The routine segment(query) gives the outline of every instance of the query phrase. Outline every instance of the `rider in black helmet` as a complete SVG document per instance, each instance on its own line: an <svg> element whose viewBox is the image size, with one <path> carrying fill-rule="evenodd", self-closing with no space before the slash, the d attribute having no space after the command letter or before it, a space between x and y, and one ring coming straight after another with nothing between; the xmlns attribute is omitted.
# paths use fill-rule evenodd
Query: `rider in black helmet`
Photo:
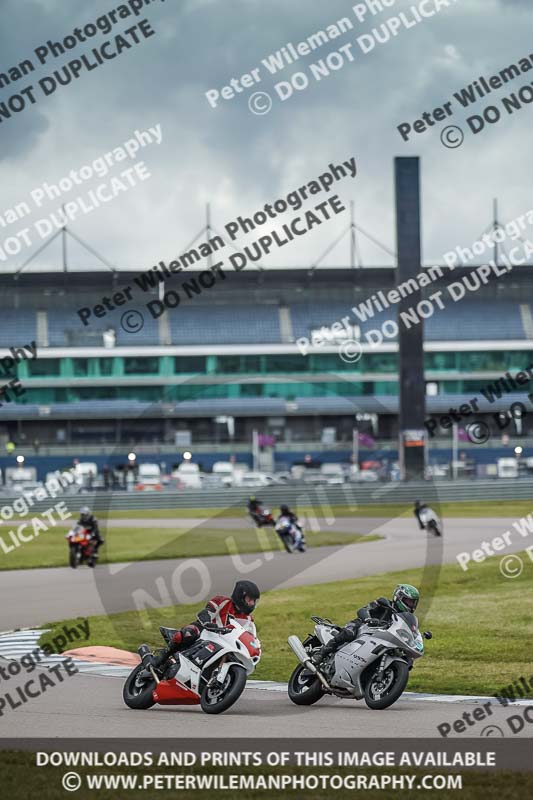
<svg viewBox="0 0 533 800"><path fill-rule="evenodd" d="M230 597L219 595L212 598L198 614L196 622L175 631L168 646L155 657L148 654L142 660L156 667L163 666L170 656L194 643L199 638L202 628L219 630L226 633L232 616L245 626L247 622L253 623L252 614L260 598L260 591L256 584L247 580L241 580L236 582ZM252 625L253 630L256 626Z"/></svg>
<svg viewBox="0 0 533 800"><path fill-rule="evenodd" d="M93 560L98 559L98 549L104 544L104 540L101 536L97 518L92 514L91 510L87 505L80 508L80 516L78 524L84 527L90 534L94 542ZM94 563L89 563L90 566L94 566Z"/></svg>
<svg viewBox="0 0 533 800"><path fill-rule="evenodd" d="M290 521L294 524L301 530L301 526L298 523L298 516L293 512L292 512L287 504L281 504L280 507L280 516L288 517Z"/></svg>
<svg viewBox="0 0 533 800"><path fill-rule="evenodd" d="M420 529L423 530L425 529L425 525L421 522L420 513L428 506L424 503L421 503L420 500L415 500L413 512L418 522Z"/></svg>

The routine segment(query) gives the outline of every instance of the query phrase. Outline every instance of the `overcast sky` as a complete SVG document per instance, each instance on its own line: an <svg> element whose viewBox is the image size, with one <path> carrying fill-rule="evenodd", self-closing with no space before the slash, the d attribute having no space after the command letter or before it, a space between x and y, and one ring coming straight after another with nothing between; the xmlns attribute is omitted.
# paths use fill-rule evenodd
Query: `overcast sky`
<svg viewBox="0 0 533 800"><path fill-rule="evenodd" d="M391 249L395 249L393 158L398 155L418 155L422 158L423 261L440 261L444 253L458 245L469 246L491 222L493 197L499 197L501 219L508 220L531 208L531 130L533 106L527 106L474 137L464 120L533 80L533 70L466 111L453 102L456 112L450 122L465 129L465 143L458 149L445 149L439 140L444 123L404 144L395 128L452 99L452 94L481 75L488 77L533 52L530 33L532 12L530 0L461 0L364 55L355 40L403 9L407 15L417 0L400 0L391 8L361 24L354 15L351 0L158 0L138 18L121 21L106 38L102 34L0 91L0 103L81 54L146 17L157 34L46 98L38 91L38 103L0 123L0 216L45 181L51 183L123 143L136 130L162 125L163 143L146 149L143 158L153 177L73 224L72 230L120 268L143 268L181 253L204 224L206 202L211 201L213 223L218 229L238 214L247 215L315 178L330 163L356 157L359 172L355 181L344 180L336 190L346 203L355 200L357 222ZM61 40L74 29L121 5L117 0L1 0L0 73L28 58L47 40ZM204 95L261 64L262 59L289 42L296 44L345 16L350 18L355 28L273 77L261 66L262 83L213 110ZM339 217L262 261L265 266L303 266L314 262L350 221ZM311 79L309 87L282 104L273 86L351 41L355 60L320 82ZM257 89L271 94L274 108L264 117L251 114L247 100ZM360 241L363 264L391 264L392 260L362 237ZM0 230L0 242L58 207L53 201L29 219ZM94 259L74 244L69 250L73 268L93 267ZM340 266L348 263L349 243L347 238L323 263ZM0 266L10 272L43 243L34 234L35 244ZM59 266L59 249L52 247L35 261L42 267ZM63 197L67 201L110 178L87 183L77 192Z"/></svg>

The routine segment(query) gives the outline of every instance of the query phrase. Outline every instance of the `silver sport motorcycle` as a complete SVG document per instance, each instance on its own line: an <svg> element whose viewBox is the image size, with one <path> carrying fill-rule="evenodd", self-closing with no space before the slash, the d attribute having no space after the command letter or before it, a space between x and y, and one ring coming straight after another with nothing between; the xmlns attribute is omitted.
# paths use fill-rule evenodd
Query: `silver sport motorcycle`
<svg viewBox="0 0 533 800"><path fill-rule="evenodd" d="M413 662L424 655L423 638L432 639L432 632L419 633L416 616L409 612L394 612L391 622L383 622L368 618L362 625L355 640L340 646L335 652L329 655L317 666L311 660L314 652L333 637L341 629L330 620L315 616L311 617L315 625L314 634L310 634L303 642L293 634L288 639L289 645L301 663L293 671L288 684L288 696L296 705L312 705L326 695L358 700L364 699L369 708L378 710L388 708L399 699L406 687Z"/></svg>
<svg viewBox="0 0 533 800"><path fill-rule="evenodd" d="M442 536L443 528L441 520L435 512L430 507L425 506L420 509L419 515L421 523L423 524L426 531L433 533L434 536L438 537Z"/></svg>

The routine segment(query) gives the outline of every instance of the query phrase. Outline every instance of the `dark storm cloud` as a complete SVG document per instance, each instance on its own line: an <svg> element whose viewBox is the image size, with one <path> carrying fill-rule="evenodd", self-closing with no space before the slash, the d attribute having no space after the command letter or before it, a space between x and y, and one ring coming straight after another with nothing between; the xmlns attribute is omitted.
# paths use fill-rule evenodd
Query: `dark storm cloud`
<svg viewBox="0 0 533 800"><path fill-rule="evenodd" d="M47 16L41 4L35 0L27 0L23 3L18 0L4 0L0 8L0 72L4 73L32 54L33 33L43 27ZM44 114L39 110L33 109L31 114L25 114L9 120L9 124L0 123L0 160L4 161L9 158L19 159L36 145L39 137L49 126ZM4 102L20 89L32 83L32 78L29 76L0 90L0 102Z"/></svg>
<svg viewBox="0 0 533 800"><path fill-rule="evenodd" d="M139 266L180 251L200 228L208 199L218 226L238 214L246 214L310 179L331 161L357 156L359 172L356 182L342 186L344 200L356 199L360 224L394 247L393 159L397 154L423 156L425 253L433 258L462 242L466 245L487 226L491 199L498 194L509 217L530 206L520 153L528 150L527 110L495 131L479 136L461 151L445 152L433 130L404 145L394 127L442 104L451 94L480 75L493 73L530 51L527 29L516 25L527 5L516 2L502 15L502 4L485 0L459 0L452 8L406 31L366 56L357 51L357 62L276 106L267 117L254 117L246 106L250 91L211 110L204 95L259 65L262 59L289 42L296 43L346 15L354 22L354 31L275 77L264 74L261 87L272 93L275 84L400 11L409 9L416 0L402 0L361 27L353 17L351 0L328 0L328 4L280 0L167 0L144 12L158 35L41 101L19 119L0 124L3 152L18 153L18 162L11 159L7 172L9 183L0 185L0 213L34 183L57 178L122 142L134 129L162 123L163 145L145 154L152 180L101 211L76 221L75 230L117 265ZM47 39L61 39L75 28L120 5L120 0L102 0L89 4L59 0L8 0L10 26L0 25L4 68L19 61ZM274 263L310 263L346 224L341 219L337 230L332 226L282 253ZM382 257L365 244L373 264ZM51 71L64 63L64 59L50 65ZM125 20L116 32L132 24Z"/></svg>

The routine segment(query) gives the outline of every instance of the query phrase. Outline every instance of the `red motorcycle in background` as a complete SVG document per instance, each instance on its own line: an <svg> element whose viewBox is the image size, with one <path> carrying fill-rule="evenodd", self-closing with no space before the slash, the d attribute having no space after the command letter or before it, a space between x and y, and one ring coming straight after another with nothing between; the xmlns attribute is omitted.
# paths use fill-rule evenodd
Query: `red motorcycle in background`
<svg viewBox="0 0 533 800"><path fill-rule="evenodd" d="M76 524L66 535L69 547L69 564L74 569L85 562L90 567L94 567L96 559L94 554L95 544L89 531L79 524Z"/></svg>
<svg viewBox="0 0 533 800"><path fill-rule="evenodd" d="M254 511L249 509L248 512L250 517L253 521L256 526L259 527L270 526L274 527L275 521L273 516L269 509L265 508L260 508Z"/></svg>

